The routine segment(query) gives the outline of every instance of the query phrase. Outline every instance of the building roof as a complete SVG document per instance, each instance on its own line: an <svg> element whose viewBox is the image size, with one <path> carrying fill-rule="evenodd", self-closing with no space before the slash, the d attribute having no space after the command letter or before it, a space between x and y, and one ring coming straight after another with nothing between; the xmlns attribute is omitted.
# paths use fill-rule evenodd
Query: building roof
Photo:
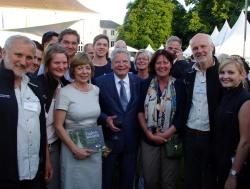
<svg viewBox="0 0 250 189"><path fill-rule="evenodd" d="M100 27L102 28L106 28L115 29L120 25L114 22L115 21L107 20L100 20Z"/></svg>
<svg viewBox="0 0 250 189"><path fill-rule="evenodd" d="M76 0L40 0L42 1L34 0L1 0L0 3L0 7L17 8L22 8L41 9L57 10L66 11L72 11L94 13L96 12L86 7Z"/></svg>

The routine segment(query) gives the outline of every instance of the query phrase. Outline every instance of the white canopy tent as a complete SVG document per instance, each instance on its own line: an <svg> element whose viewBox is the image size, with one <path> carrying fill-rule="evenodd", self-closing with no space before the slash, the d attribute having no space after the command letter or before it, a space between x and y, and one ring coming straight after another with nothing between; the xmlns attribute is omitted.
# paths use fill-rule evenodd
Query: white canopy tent
<svg viewBox="0 0 250 189"><path fill-rule="evenodd" d="M228 20L226 20L222 28L216 38L214 42L214 45L217 46L222 44L228 37L231 31L231 29L227 21Z"/></svg>
<svg viewBox="0 0 250 189"><path fill-rule="evenodd" d="M184 50L183 55L185 56L183 57L188 57L192 55L192 53L190 45Z"/></svg>
<svg viewBox="0 0 250 189"><path fill-rule="evenodd" d="M146 49L147 50L151 52L152 53L154 53L155 52L149 43Z"/></svg>
<svg viewBox="0 0 250 189"><path fill-rule="evenodd" d="M50 31L54 31L58 33L59 33L63 30L70 27L71 26L77 22L82 21L80 20L72 20L74 21L70 21L58 23L46 25L30 27L23 28L5 29L4 31L16 32L29 33L34 35L41 36L46 32Z"/></svg>
<svg viewBox="0 0 250 189"><path fill-rule="evenodd" d="M164 49L164 47L162 43L161 46L157 49L159 50L160 49Z"/></svg>
<svg viewBox="0 0 250 189"><path fill-rule="evenodd" d="M138 52L138 50L130 46L127 46L127 50L130 52L134 52L134 53ZM114 47L110 47L109 50L109 52L112 52L114 49Z"/></svg>
<svg viewBox="0 0 250 189"><path fill-rule="evenodd" d="M221 45L216 47L216 52L217 54L221 54L223 53L231 55L235 54L238 55L243 56L244 42L244 35L245 15L242 11L238 19L232 29L226 41ZM250 57L250 26L248 22L247 23L246 44L245 55L246 59Z"/></svg>
<svg viewBox="0 0 250 189"><path fill-rule="evenodd" d="M14 32L15 31L11 32L7 31L1 31L0 29L0 37L1 35L0 40L0 46L3 47L5 43L6 39L13 35L24 35L28 37L33 40L40 41L41 41L41 36L39 36L28 33Z"/></svg>
<svg viewBox="0 0 250 189"><path fill-rule="evenodd" d="M77 0L44 0L40 1L34 0L1 0L0 5L2 7L10 7L23 8L40 9L59 10L61 11L86 12L94 13L94 11L86 7Z"/></svg>
<svg viewBox="0 0 250 189"><path fill-rule="evenodd" d="M216 39L219 33L220 33L216 25L211 35L211 38L213 42L213 44Z"/></svg>

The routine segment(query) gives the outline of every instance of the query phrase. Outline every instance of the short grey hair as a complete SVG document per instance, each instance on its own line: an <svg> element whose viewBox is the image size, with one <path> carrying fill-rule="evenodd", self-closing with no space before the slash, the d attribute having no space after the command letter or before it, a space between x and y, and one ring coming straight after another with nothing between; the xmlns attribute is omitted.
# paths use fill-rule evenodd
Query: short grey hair
<svg viewBox="0 0 250 189"><path fill-rule="evenodd" d="M127 56L129 63L130 61L130 54L128 50L124 48L116 48L112 51L111 56L111 60L112 64L115 58L116 58L117 54L125 54Z"/></svg>
<svg viewBox="0 0 250 189"><path fill-rule="evenodd" d="M4 47L5 50L10 50L13 46L13 45L16 41L20 40L27 44L31 44L33 48L33 52L35 55L36 50L36 46L34 42L29 38L25 36L19 35L14 35L12 36L11 36L8 38L7 39L5 42Z"/></svg>
<svg viewBox="0 0 250 189"><path fill-rule="evenodd" d="M150 62L152 55L153 54L149 51L145 49L141 49L137 51L139 52L136 53L135 60L135 64L137 60L137 59L140 54L142 54L147 57L149 62Z"/></svg>
<svg viewBox="0 0 250 189"><path fill-rule="evenodd" d="M198 36L202 36L207 38L209 44L213 46L214 46L211 36L205 33L199 33L195 35L190 39L189 43L190 47L193 42L194 38L196 38Z"/></svg>
<svg viewBox="0 0 250 189"><path fill-rule="evenodd" d="M179 37L175 36L171 36L167 39L166 44L167 45L172 42L176 41L177 42L181 45L182 45L182 41Z"/></svg>

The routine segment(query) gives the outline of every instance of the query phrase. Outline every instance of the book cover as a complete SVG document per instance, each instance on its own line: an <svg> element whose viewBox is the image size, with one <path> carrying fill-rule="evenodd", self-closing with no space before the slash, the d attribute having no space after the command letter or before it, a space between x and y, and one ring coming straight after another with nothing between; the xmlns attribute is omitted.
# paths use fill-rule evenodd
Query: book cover
<svg viewBox="0 0 250 189"><path fill-rule="evenodd" d="M69 129L67 130L70 137L75 144L80 148L87 148L97 152L102 150L103 149L105 145L104 140L102 128L101 126L92 126L94 127L79 128L73 129Z"/></svg>

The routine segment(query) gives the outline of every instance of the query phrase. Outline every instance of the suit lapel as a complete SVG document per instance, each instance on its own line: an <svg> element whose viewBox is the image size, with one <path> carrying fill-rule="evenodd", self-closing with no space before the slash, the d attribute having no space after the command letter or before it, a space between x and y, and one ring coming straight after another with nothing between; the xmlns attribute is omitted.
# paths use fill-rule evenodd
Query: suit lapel
<svg viewBox="0 0 250 189"><path fill-rule="evenodd" d="M114 74L112 74L111 77L110 85L107 86L109 86L109 90L108 90L112 96L113 96L115 100L120 102L119 94L118 93L115 82Z"/></svg>
<svg viewBox="0 0 250 189"><path fill-rule="evenodd" d="M135 98L136 84L136 83L133 77L129 74L128 73L129 79L130 85L129 83L130 87L130 98L127 108L128 109L133 102Z"/></svg>

